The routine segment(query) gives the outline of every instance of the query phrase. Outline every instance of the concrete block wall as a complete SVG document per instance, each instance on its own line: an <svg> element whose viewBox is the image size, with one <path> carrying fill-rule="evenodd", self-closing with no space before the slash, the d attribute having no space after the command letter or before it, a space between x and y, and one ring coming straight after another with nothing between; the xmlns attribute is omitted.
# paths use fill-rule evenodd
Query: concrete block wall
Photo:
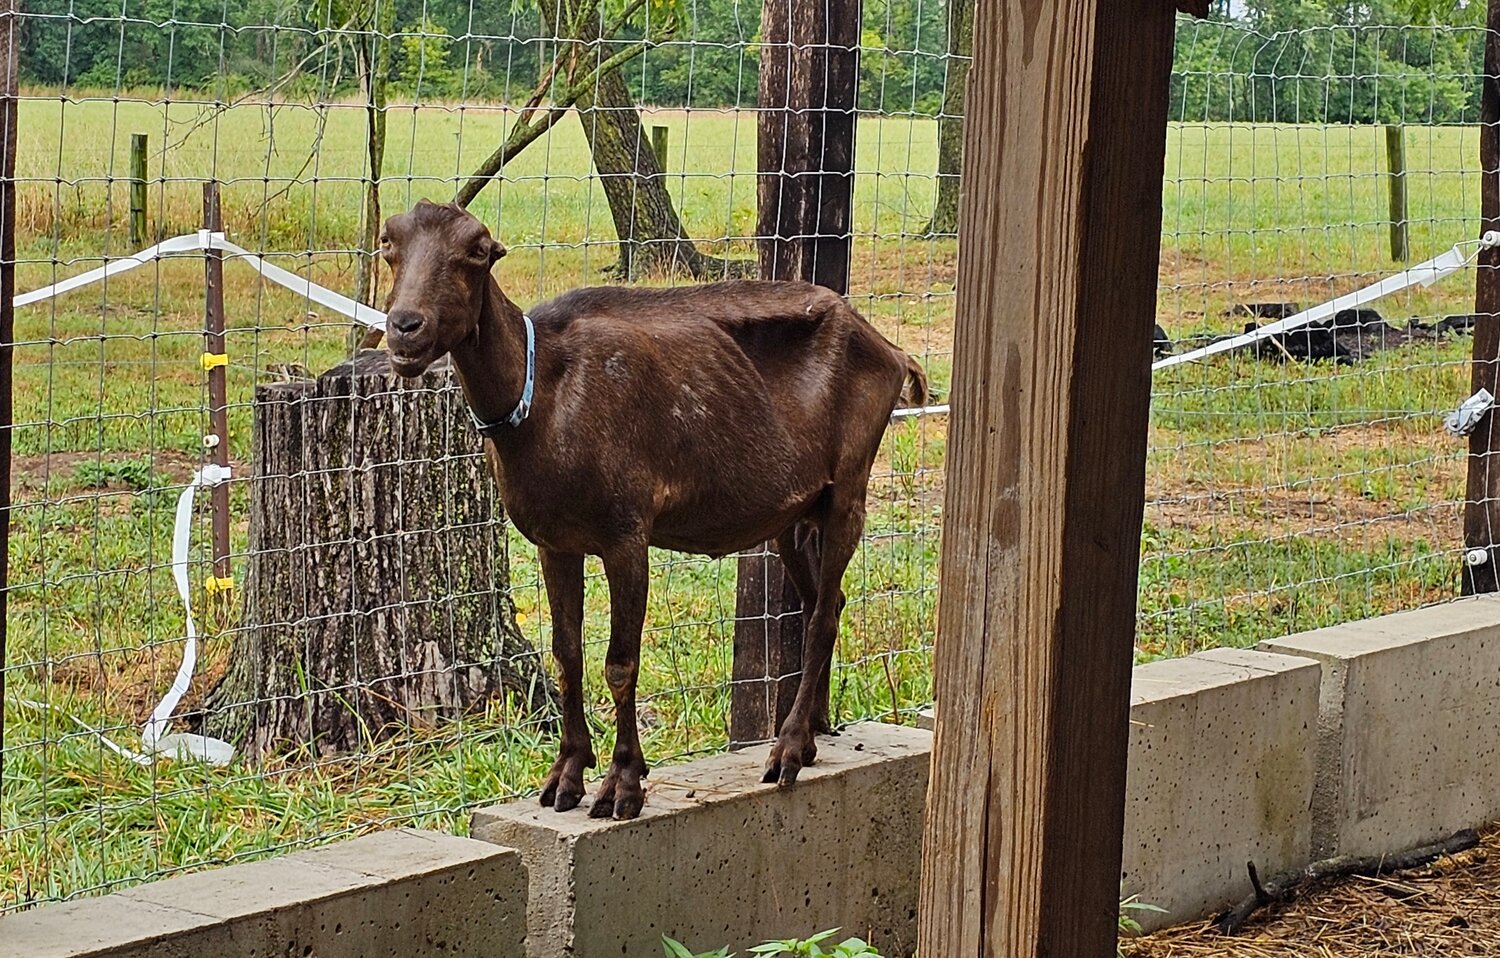
<svg viewBox="0 0 1500 958"><path fill-rule="evenodd" d="M1317 859L1342 854L1378 854L1406 849L1500 818L1500 597L1486 595L1263 642L1262 649L1316 660L1322 667L1317 784L1312 812L1313 854Z"/></svg>
<svg viewBox="0 0 1500 958"><path fill-rule="evenodd" d="M186 958L209 954L230 958L470 955L491 958L659 956L662 933L701 949L749 945L837 926L871 940L894 958L912 951L931 732L866 722L820 744L820 760L788 791L758 784L764 748L653 770L645 812L633 822L594 821L581 809L560 815L529 800L482 810L474 818L474 840L403 830L0 918L0 958ZM1249 892L1244 862L1253 860L1266 878L1333 854L1397 852L1500 815L1500 597L1483 597L1278 639L1255 651L1217 650L1135 669L1122 881L1126 890L1170 913L1138 915L1147 928L1206 917Z"/></svg>
<svg viewBox="0 0 1500 958"><path fill-rule="evenodd" d="M1308 812L1314 782L1320 669L1316 663L1304 658L1237 650L1216 650L1136 667L1133 678L1122 888L1168 913L1141 912L1134 915L1146 930L1207 916L1235 902L1250 890L1244 862L1254 860L1263 875L1274 875L1303 866L1308 860L1312 828Z"/></svg>
<svg viewBox="0 0 1500 958"><path fill-rule="evenodd" d="M831 927L866 939L893 957L912 953L931 735L916 729L865 722L819 742L818 764L804 770L791 790L759 783L767 748L761 747L651 771L647 803L639 819L621 822L587 818L586 807L560 814L530 799L477 811L471 834L521 851L531 876L529 958L614 956L660 958L663 933L699 951L727 945L738 952L772 938L802 936Z"/></svg>
<svg viewBox="0 0 1500 958"><path fill-rule="evenodd" d="M525 955L526 874L518 852L487 843L430 832L397 829L278 858L163 880L102 897L52 905L0 918L0 958L280 958L285 955L312 958L521 958Z"/></svg>

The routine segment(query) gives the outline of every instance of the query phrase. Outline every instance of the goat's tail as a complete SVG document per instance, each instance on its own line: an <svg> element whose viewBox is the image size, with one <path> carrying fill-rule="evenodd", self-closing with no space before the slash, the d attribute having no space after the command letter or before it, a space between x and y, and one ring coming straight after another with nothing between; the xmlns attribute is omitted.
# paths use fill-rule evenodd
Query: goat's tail
<svg viewBox="0 0 1500 958"><path fill-rule="evenodd" d="M911 407L920 407L926 405L929 398L927 379L925 372L918 362L908 354L905 358L906 364L906 380L904 384L904 391Z"/></svg>

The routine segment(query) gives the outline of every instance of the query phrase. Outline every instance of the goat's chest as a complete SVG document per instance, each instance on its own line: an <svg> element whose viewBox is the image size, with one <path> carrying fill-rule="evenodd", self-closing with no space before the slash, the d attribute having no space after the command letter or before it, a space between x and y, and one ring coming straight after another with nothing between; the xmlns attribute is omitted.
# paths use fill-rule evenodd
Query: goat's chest
<svg viewBox="0 0 1500 958"><path fill-rule="evenodd" d="M600 470L577 466L568 467L548 457L527 461L502 462L491 457L508 520L528 540L542 547L561 552L598 554L627 533L637 510L629 495Z"/></svg>

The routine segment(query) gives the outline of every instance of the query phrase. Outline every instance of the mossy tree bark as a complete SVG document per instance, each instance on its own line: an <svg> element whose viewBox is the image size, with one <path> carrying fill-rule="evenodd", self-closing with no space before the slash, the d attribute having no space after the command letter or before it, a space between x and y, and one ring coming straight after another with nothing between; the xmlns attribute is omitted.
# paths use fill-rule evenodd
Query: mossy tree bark
<svg viewBox="0 0 1500 958"><path fill-rule="evenodd" d="M302 747L317 755L346 751L480 709L495 695L511 694L522 708L555 715L556 694L536 651L519 632L510 595L507 541L502 507L460 394L445 366L409 383L390 372L386 353L370 350L312 382L261 385L256 391L249 541L243 615L228 672L210 694L197 725L257 758Z"/></svg>

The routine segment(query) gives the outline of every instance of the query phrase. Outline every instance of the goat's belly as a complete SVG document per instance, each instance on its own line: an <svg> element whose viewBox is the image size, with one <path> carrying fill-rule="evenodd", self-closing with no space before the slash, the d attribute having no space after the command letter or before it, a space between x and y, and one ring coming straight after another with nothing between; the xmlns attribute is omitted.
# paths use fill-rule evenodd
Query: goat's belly
<svg viewBox="0 0 1500 958"><path fill-rule="evenodd" d="M660 548L717 557L756 547L773 538L805 515L816 497L816 491L804 496L789 496L777 504L748 509L735 507L723 502L699 504L695 507L686 507L659 514L652 526L651 544Z"/></svg>

